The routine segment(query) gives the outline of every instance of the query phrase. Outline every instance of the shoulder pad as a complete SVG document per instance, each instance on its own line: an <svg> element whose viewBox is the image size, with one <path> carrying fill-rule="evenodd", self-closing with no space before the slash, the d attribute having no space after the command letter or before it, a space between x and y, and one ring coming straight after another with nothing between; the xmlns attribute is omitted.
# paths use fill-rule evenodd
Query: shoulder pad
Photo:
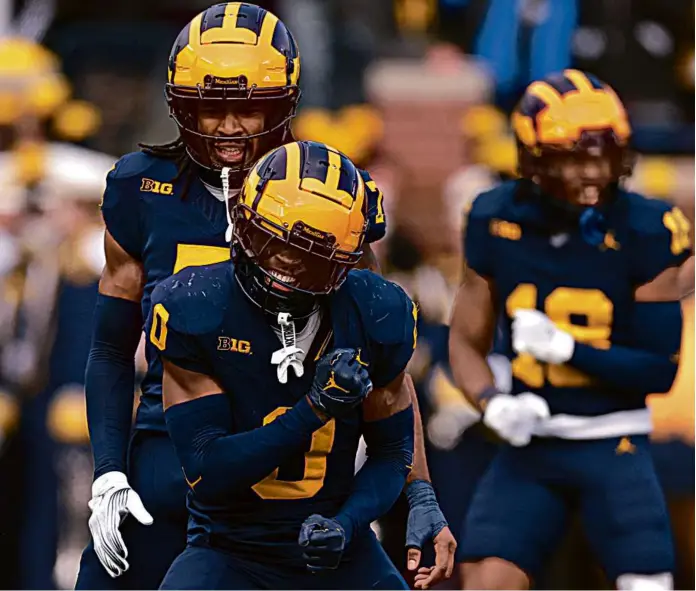
<svg viewBox="0 0 696 591"><path fill-rule="evenodd" d="M512 202L517 186L516 181L509 181L502 184L480 194L475 198L469 211L469 219L483 219L487 220L491 218L503 216L507 208Z"/></svg>
<svg viewBox="0 0 696 591"><path fill-rule="evenodd" d="M505 220L510 218L514 213L512 206L514 202L514 196L518 186L515 181L510 181L478 195L473 202L466 220L464 236L464 252L467 266L482 276L489 277L494 274L495 260L494 249L489 228L492 220L498 218Z"/></svg>
<svg viewBox="0 0 696 591"><path fill-rule="evenodd" d="M222 321L231 300L230 290L232 275L229 271L230 262L223 262L212 265L188 267L163 281L155 288L152 297L152 305L161 304L169 314L168 325L177 332L191 335L202 334L213 331Z"/></svg>
<svg viewBox="0 0 696 591"><path fill-rule="evenodd" d="M690 233L690 223L680 209L664 201L645 197L636 193L623 192L623 196L628 204L628 220L630 236L630 259L632 263L634 281L638 284L648 283L667 268L681 265L691 254Z"/></svg>
<svg viewBox="0 0 696 591"><path fill-rule="evenodd" d="M115 179L124 179L134 177L145 174L145 173L159 177L173 178L177 171L176 166L173 161L155 157L146 153L141 151L129 153L118 160L108 177Z"/></svg>
<svg viewBox="0 0 696 591"><path fill-rule="evenodd" d="M627 199L629 206L629 224L631 231L640 236L647 236L653 234L664 232L665 228L662 219L665 213L671 210L673 206L667 202L657 199L647 197L637 193L629 192L625 192L623 197Z"/></svg>
<svg viewBox="0 0 696 591"><path fill-rule="evenodd" d="M414 315L414 305L411 300L401 287L368 270L356 270L349 273L343 288L347 290L357 308L364 327L371 340L381 344L397 344L406 340L413 341Z"/></svg>
<svg viewBox="0 0 696 591"><path fill-rule="evenodd" d="M386 217L383 200L383 194L369 174L366 170L359 169L359 172L365 184L366 217L368 224L365 237L365 243L371 243L376 242L382 239L386 233Z"/></svg>

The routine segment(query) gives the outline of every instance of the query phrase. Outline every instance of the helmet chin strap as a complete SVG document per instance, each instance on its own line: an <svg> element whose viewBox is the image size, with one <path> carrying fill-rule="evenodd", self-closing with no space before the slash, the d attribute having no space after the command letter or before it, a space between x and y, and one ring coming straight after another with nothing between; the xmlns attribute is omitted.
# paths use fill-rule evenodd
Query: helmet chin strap
<svg viewBox="0 0 696 591"><path fill-rule="evenodd" d="M229 175L231 169L228 167L223 167L220 173L222 186L223 196L228 224L225 234L225 240L231 244L234 231L234 225L231 214L230 207L230 198Z"/></svg>

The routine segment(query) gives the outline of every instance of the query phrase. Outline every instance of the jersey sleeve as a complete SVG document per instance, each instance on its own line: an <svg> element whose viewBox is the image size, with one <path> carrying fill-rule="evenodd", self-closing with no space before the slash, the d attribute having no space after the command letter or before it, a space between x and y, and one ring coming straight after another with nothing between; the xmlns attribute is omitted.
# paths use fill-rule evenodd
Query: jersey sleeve
<svg viewBox="0 0 696 591"><path fill-rule="evenodd" d="M467 216L463 238L465 259L467 266L481 276L490 277L493 273L493 257L490 230L489 232L490 219L484 202L487 197L485 193L477 196L468 212L463 214Z"/></svg>
<svg viewBox="0 0 696 591"><path fill-rule="evenodd" d="M631 261L633 280L635 285L639 286L650 282L665 270L671 267L680 266L692 253L692 247L690 237L690 223L679 207L673 207L667 203L654 200L647 200L648 204L641 210L640 215L633 215L633 222L634 238L631 245Z"/></svg>
<svg viewBox="0 0 696 591"><path fill-rule="evenodd" d="M381 354L377 358L375 366L375 375L373 378L373 383L375 387L383 387L387 385L396 378L399 374L405 370L415 350L417 339L417 308L414 302L409 300L408 306L410 310L404 317L404 338L398 342L381 346Z"/></svg>
<svg viewBox="0 0 696 591"><path fill-rule="evenodd" d="M162 357L182 368L191 371L207 375L211 375L211 368L202 348L199 335L186 332L184 328L186 324L185 319L180 317L184 313L173 299L166 296L158 287L153 294L152 309L146 324L146 335L149 341L157 350Z"/></svg>
<svg viewBox="0 0 696 591"><path fill-rule="evenodd" d="M102 215L107 229L119 245L132 257L137 260L141 260L143 247L143 236L139 193L133 190L132 180L127 173L130 164L126 161L128 157L124 157L116 163L114 167L107 175L106 187L101 206Z"/></svg>
<svg viewBox="0 0 696 591"><path fill-rule="evenodd" d="M383 201L383 194L367 171L360 169L360 173L365 183L366 191L366 209L367 213L366 218L368 222L365 239L366 243L372 243L380 240L386 235L386 218Z"/></svg>
<svg viewBox="0 0 696 591"><path fill-rule="evenodd" d="M373 349L373 365L370 374L374 387L379 388L386 386L405 370L415 350L417 338L417 320L418 310L416 304L397 286L393 285L395 294L390 313L393 317L393 324L396 329L391 331L391 335L381 335L379 329L375 327L371 336L376 343Z"/></svg>

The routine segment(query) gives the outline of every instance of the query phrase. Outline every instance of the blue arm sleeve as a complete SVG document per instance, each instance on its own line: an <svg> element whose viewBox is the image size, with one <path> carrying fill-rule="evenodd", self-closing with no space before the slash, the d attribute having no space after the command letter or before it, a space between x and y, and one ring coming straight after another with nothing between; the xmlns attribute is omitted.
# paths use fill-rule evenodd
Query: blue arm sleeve
<svg viewBox="0 0 696 591"><path fill-rule="evenodd" d="M600 349L577 342L570 362L573 366L593 376L614 385L619 389L637 391L645 393L664 393L669 391L676 377L682 330L682 316L679 302L637 302L634 308L632 337L633 347L614 345L607 349Z"/></svg>
<svg viewBox="0 0 696 591"><path fill-rule="evenodd" d="M369 527L371 522L382 516L390 509L401 493L413 464L414 440L414 417L413 406L385 419L365 423L363 432L367 445L367 460L355 477L352 489L349 497L335 518L346 531L346 544L361 531Z"/></svg>
<svg viewBox="0 0 696 591"><path fill-rule="evenodd" d="M207 499L223 497L227 495L243 492L267 476L286 459L299 452L305 451L315 430L319 429L323 424L304 397L293 407L269 424L247 432L232 434L231 427L233 423L230 405L226 394L215 394L175 405L165 411L167 429L176 449L190 487L198 497Z"/></svg>
<svg viewBox="0 0 696 591"><path fill-rule="evenodd" d="M85 384L88 424L94 460L95 479L108 471L126 472L126 458L131 426L134 398L135 355L142 331L142 317L140 303L99 294L95 309L92 342L86 368Z"/></svg>

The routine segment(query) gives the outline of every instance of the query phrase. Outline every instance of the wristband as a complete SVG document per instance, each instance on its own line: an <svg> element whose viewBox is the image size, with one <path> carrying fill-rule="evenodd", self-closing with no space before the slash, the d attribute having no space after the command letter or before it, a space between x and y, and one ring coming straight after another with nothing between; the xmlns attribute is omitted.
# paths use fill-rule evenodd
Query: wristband
<svg viewBox="0 0 696 591"><path fill-rule="evenodd" d="M482 391L476 398L477 405L482 412L484 412L487 405L490 400L501 393L495 386L489 386Z"/></svg>

